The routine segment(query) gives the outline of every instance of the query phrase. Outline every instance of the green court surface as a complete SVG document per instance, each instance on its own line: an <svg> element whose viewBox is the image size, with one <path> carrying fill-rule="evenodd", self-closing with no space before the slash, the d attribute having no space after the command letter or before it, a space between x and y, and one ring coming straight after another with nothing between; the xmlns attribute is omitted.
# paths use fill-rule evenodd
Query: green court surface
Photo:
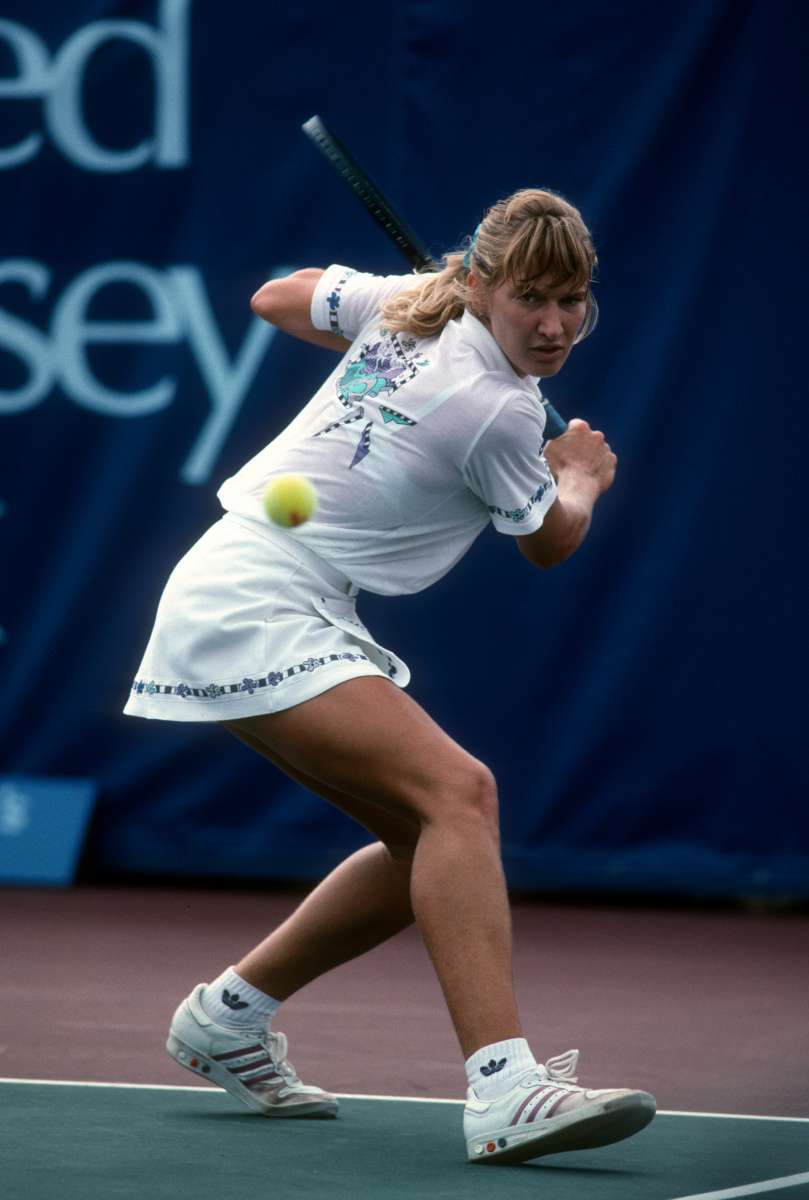
<svg viewBox="0 0 809 1200"><path fill-rule="evenodd" d="M534 1197L547 1200L724 1200L760 1195L780 1200L809 1200L809 1120L661 1113L643 1133L614 1147L549 1157L516 1167L473 1165L466 1161L460 1103L345 1096L337 1120L271 1120L250 1113L221 1091L211 1089L0 1081L0 1196L5 1200L136 1200L225 1200L402 1198L464 1200Z"/></svg>

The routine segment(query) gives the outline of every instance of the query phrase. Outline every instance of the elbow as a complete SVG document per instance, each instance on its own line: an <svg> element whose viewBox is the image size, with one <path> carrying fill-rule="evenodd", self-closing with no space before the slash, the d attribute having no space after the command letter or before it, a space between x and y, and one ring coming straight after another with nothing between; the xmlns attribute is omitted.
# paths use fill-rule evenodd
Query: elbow
<svg viewBox="0 0 809 1200"><path fill-rule="evenodd" d="M577 510L569 506L565 509L555 504L550 510L542 526L533 534L519 540L520 550L534 565L544 570L548 570L562 563L572 556L582 543L589 529L590 521L590 512L585 509Z"/></svg>
<svg viewBox="0 0 809 1200"><path fill-rule="evenodd" d="M251 308L254 313L270 323L274 323L273 318L276 313L276 306L273 301L273 281L263 285L252 297L250 302Z"/></svg>
<svg viewBox="0 0 809 1200"><path fill-rule="evenodd" d="M544 570L549 570L560 563L566 555L561 557L554 551L547 547L531 546L526 545L520 540L517 544L521 554L534 566Z"/></svg>
<svg viewBox="0 0 809 1200"><path fill-rule="evenodd" d="M548 557L534 563L541 570L547 571L559 565L569 557L569 554L558 554L551 557Z"/></svg>
<svg viewBox="0 0 809 1200"><path fill-rule="evenodd" d="M530 554L523 552L526 558L535 566L540 569L545 571L550 570L563 562L573 553L573 548L568 551L559 551L552 553L547 552Z"/></svg>
<svg viewBox="0 0 809 1200"><path fill-rule="evenodd" d="M318 281L324 272L322 268L303 268L288 275L267 281L251 298L251 310L264 320L299 337L301 328L308 332L311 328L310 311L313 294Z"/></svg>
<svg viewBox="0 0 809 1200"><path fill-rule="evenodd" d="M533 541L531 537L518 539L518 547L523 556L533 565L542 570L549 570L567 560L576 550L583 539L572 536L561 538L557 536L552 539L537 539Z"/></svg>

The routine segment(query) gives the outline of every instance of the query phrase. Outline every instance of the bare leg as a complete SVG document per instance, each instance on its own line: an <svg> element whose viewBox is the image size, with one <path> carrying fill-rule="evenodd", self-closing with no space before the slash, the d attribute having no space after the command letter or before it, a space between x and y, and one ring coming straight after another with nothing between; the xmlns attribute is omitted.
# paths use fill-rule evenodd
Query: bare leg
<svg viewBox="0 0 809 1200"><path fill-rule="evenodd" d="M235 970L241 977L278 1000L284 1000L313 979L375 947L413 923L409 894L409 867L392 863L384 846L376 843L358 851L337 868L307 898L291 917L235 966Z"/></svg>
<svg viewBox="0 0 809 1200"><path fill-rule="evenodd" d="M227 726L244 742L268 758L300 784L352 816L380 840L349 857L324 879L285 922L234 966L240 977L279 1000L284 1000L313 979L377 946L410 925L414 919L410 898L410 878L413 854L419 835L418 825L387 813L373 805L351 798L309 777L289 765L253 735L235 724Z"/></svg>
<svg viewBox="0 0 809 1200"><path fill-rule="evenodd" d="M495 787L488 770L454 743L412 700L385 679L365 678L347 682L308 702L276 714L229 723L234 732L369 828L393 818L393 823L377 832L390 847L388 854L373 847L350 858L317 889L293 916L240 964L256 984L278 997L377 943L409 922L404 899L405 863L413 850L409 900L435 967L465 1056L492 1042L521 1036L512 983L510 914L500 859Z"/></svg>

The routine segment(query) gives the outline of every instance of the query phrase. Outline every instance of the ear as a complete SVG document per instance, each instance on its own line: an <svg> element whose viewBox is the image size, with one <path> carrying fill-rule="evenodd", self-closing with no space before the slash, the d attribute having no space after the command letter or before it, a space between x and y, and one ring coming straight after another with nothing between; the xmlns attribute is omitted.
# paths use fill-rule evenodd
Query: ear
<svg viewBox="0 0 809 1200"><path fill-rule="evenodd" d="M474 270L470 270L467 279L467 286L473 297L476 306L479 308L485 307L486 295L485 287L475 274Z"/></svg>

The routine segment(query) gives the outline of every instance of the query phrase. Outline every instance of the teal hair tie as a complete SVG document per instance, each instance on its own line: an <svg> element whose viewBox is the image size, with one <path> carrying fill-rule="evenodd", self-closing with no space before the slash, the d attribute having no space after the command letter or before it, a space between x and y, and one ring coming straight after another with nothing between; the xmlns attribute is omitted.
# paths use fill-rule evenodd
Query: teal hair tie
<svg viewBox="0 0 809 1200"><path fill-rule="evenodd" d="M479 224L474 233L471 244L465 253L462 260L464 267L468 270L471 264L471 254L477 240L481 225Z"/></svg>

